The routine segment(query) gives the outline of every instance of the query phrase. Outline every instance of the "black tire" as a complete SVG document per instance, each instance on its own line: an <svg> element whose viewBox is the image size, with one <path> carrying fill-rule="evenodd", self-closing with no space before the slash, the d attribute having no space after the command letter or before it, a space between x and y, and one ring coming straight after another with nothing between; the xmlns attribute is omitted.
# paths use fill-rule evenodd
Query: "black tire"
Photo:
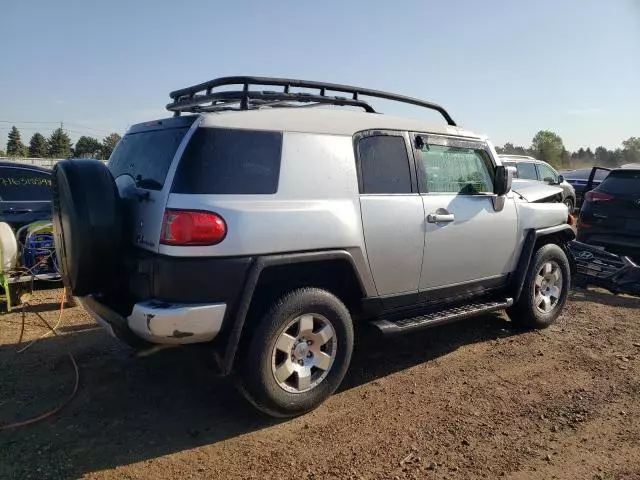
<svg viewBox="0 0 640 480"><path fill-rule="evenodd" d="M64 284L78 297L99 292L113 279L121 252L122 240L122 215L119 195L114 179L104 163L96 160L64 160L55 165L52 177L52 197L54 234L57 256Z"/></svg>
<svg viewBox="0 0 640 480"><path fill-rule="evenodd" d="M256 328L241 363L238 379L240 389L249 402L266 414L277 417L291 417L305 413L319 406L339 387L349 366L353 349L353 327L351 317L345 305L331 293L317 288L302 288L288 293L273 304ZM276 342L290 321L306 314L320 315L330 322L335 332L336 341L336 349L333 361L324 378L311 390L299 393L292 393L281 387L276 380L272 367Z"/></svg>
<svg viewBox="0 0 640 480"><path fill-rule="evenodd" d="M568 197L564 200L564 204L568 207L569 213L569 214L573 214L573 213L575 209L575 202L572 198Z"/></svg>
<svg viewBox="0 0 640 480"><path fill-rule="evenodd" d="M571 282L570 264L564 251L560 246L553 244L547 244L538 249L533 255L520 297L514 305L507 309L507 314L514 323L531 328L541 329L550 326L560 314L566 302ZM536 298L540 288L536 286L536 279L543 266L549 262L557 266L562 276L562 284L559 288L560 292L556 302L549 311L545 312L538 308Z"/></svg>

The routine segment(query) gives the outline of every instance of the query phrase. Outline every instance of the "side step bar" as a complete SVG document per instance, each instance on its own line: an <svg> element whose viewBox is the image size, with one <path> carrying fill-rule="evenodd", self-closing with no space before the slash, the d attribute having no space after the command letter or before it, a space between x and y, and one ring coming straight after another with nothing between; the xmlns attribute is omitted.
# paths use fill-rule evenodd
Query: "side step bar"
<svg viewBox="0 0 640 480"><path fill-rule="evenodd" d="M513 304L513 298L508 298L503 301L496 301L485 303L476 303L459 307L443 310L410 318L394 321L382 319L370 322L385 335L392 335L421 329L452 322L480 314L496 311L509 307Z"/></svg>

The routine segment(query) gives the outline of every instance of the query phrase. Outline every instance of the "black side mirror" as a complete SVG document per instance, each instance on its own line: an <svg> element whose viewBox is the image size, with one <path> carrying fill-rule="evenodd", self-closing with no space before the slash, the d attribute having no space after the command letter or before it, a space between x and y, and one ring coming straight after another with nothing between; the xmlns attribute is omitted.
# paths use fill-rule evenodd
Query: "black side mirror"
<svg viewBox="0 0 640 480"><path fill-rule="evenodd" d="M558 175L557 183L560 184L564 182L565 180L564 176L562 175Z"/></svg>
<svg viewBox="0 0 640 480"><path fill-rule="evenodd" d="M494 174L494 193L498 195L504 195L511 190L513 174L512 170L503 165L500 165L495 167Z"/></svg>

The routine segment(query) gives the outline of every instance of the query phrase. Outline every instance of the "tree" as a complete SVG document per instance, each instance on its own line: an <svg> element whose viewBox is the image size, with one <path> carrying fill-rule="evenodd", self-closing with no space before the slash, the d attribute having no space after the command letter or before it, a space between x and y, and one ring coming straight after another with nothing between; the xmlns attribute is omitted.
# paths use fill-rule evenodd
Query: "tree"
<svg viewBox="0 0 640 480"><path fill-rule="evenodd" d="M48 140L48 155L53 158L67 158L71 155L72 147L71 141L67 133L59 126L51 135Z"/></svg>
<svg viewBox="0 0 640 480"><path fill-rule="evenodd" d="M531 150L533 151L536 158L547 162L557 167L561 167L564 148L562 139L556 133L546 130L539 131L533 138Z"/></svg>
<svg viewBox="0 0 640 480"><path fill-rule="evenodd" d="M25 152L25 146L22 142L19 130L13 125L8 135L8 140L6 149L7 156L13 157L24 156Z"/></svg>
<svg viewBox="0 0 640 480"><path fill-rule="evenodd" d="M74 149L74 156L80 158L97 158L101 155L102 149L102 144L95 138L87 136L81 136L78 140Z"/></svg>
<svg viewBox="0 0 640 480"><path fill-rule="evenodd" d="M43 158L47 157L48 153L48 146L47 141L43 135L39 133L35 133L30 140L28 152L30 158Z"/></svg>
<svg viewBox="0 0 640 480"><path fill-rule="evenodd" d="M630 138L622 142L622 155L624 163L640 163L640 137L630 137Z"/></svg>
<svg viewBox="0 0 640 480"><path fill-rule="evenodd" d="M102 159L108 160L112 152L115 148L119 141L120 141L121 137L118 133L112 133L103 139L102 144Z"/></svg>
<svg viewBox="0 0 640 480"><path fill-rule="evenodd" d="M5 156L5 152L2 150L0 150L0 157L4 157Z"/></svg>

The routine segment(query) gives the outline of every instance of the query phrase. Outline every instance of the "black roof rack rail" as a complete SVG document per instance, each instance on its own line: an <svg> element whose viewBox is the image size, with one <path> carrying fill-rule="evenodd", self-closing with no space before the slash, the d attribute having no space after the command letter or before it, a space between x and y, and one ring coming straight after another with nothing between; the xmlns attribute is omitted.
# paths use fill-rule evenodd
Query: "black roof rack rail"
<svg viewBox="0 0 640 480"><path fill-rule="evenodd" d="M247 110L264 106L273 106L294 107L290 102L298 102L311 106L325 104L359 107L370 113L376 113L375 109L367 102L359 98L360 95L405 103L437 111L443 116L449 126L457 125L446 110L440 105L414 98L381 91L344 85L313 81L281 78L246 76L220 77L219 78L171 92L170 96L173 101L166 106L167 110L174 112L175 117L184 112L199 112L229 110ZM250 85L259 86L282 86L282 92L270 91L250 90ZM241 90L213 92L214 89L231 85L243 85ZM290 88L318 89L319 93L291 92ZM351 98L327 95L327 91L350 94Z"/></svg>

